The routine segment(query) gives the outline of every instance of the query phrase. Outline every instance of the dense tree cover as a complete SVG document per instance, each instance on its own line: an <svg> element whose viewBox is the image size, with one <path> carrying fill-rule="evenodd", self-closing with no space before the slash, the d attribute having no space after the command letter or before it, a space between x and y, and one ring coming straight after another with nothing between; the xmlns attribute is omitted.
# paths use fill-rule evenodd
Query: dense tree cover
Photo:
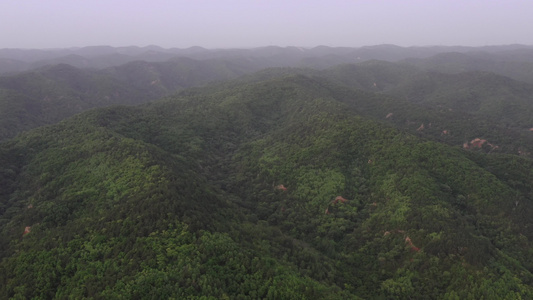
<svg viewBox="0 0 533 300"><path fill-rule="evenodd" d="M297 273L295 266L279 262L271 258L270 247L289 239L278 231L260 228L246 221L246 216L226 198L217 194L201 176L191 172L191 167L182 157L169 154L147 144L124 137L92 124L92 120L78 120L73 123L64 123L24 136L12 145L14 153L26 170L5 170L5 186L14 187L2 200L2 269L2 295L25 298L40 297L46 298L70 296L75 298L94 297L158 298L162 297L205 296L220 298L228 295L246 298L250 297L291 298L295 294L309 298L326 297L328 293L342 295L342 290L318 282ZM32 230L23 236L19 229L30 224ZM267 243L252 239L260 231ZM21 180L17 183L10 181L18 172ZM235 242L236 238L250 241L248 245ZM283 252L284 247L278 244L279 252ZM41 135L50 136L51 141Z"/></svg>
<svg viewBox="0 0 533 300"><path fill-rule="evenodd" d="M420 136L451 145L460 146L478 138L486 141L483 147L470 148L475 151L517 154L530 157L533 146L533 137L531 130L533 122L532 99L533 89L531 85L494 74L482 72L470 72L451 75L417 70L411 66L404 66L390 63L370 61L359 65L339 66L319 75L330 79L334 82L348 87L349 89L330 88L337 98L357 109L361 114L381 120ZM372 93L364 96L349 90L356 87ZM391 97L382 97L383 93Z"/></svg>
<svg viewBox="0 0 533 300"><path fill-rule="evenodd" d="M531 125L531 109L528 104L531 87L519 86L498 74L531 84L532 47L518 45L472 48L464 47L428 47L404 48L392 45L359 48L334 48L322 46L310 49L291 47L266 47L251 49L225 49L211 50L195 47L188 49L164 49L156 46L140 47L114 47L104 46L79 48L38 50L0 49L0 117L0 141L14 137L20 132L46 124L51 124L90 108L119 104L136 104L151 101L185 88L202 85L211 82L231 79L266 68L287 67L326 69L321 71L308 69L283 69L271 70L250 76L255 80L288 72L323 77L335 83L369 91L391 93L398 98L437 107L441 110L452 109L459 114L475 110L482 113L474 116L474 123L486 122L494 123L494 114L501 118L500 134L511 129L511 141L517 137L524 138L522 130ZM462 133L466 119L461 119L461 124L453 128L453 132ZM477 137L468 133L463 135L459 144ZM524 153L532 152L513 145L511 151ZM405 121L418 123L419 116L411 116ZM394 110L397 115L407 110ZM448 77L439 73L452 73ZM473 71L493 72L488 74ZM14 72L18 69L26 72Z"/></svg>
<svg viewBox="0 0 533 300"><path fill-rule="evenodd" d="M533 149L532 118L532 104L531 97L533 90L531 85L494 74L483 72L469 72L451 75L424 71L408 65L379 61L368 61L359 64L341 65L322 71L309 69L279 68L267 69L242 78L242 80L218 86L219 90L234 88L243 82L259 82L283 76L300 75L313 78L318 86L323 87L322 93L345 103L357 111L359 115L385 122L424 138L460 147L476 139L485 140L483 147L470 147L470 151L478 151L488 153L506 153L530 157Z"/></svg>
<svg viewBox="0 0 533 300"><path fill-rule="evenodd" d="M86 112L52 126L38 128L0 144L0 270L0 296L20 298L199 298L342 299L355 298L410 299L533 299L533 221L533 163L530 158L507 154L461 149L418 136L420 132L394 128L384 123L383 110L378 117L378 105L395 105L393 97L351 89L303 75L287 75L276 78L188 90L172 97L138 107L112 107ZM432 110L418 109L421 115Z"/></svg>
<svg viewBox="0 0 533 300"><path fill-rule="evenodd" d="M0 76L0 135L0 141L8 139L25 130L48 124L56 123L77 113L93 108L119 104L130 105L145 103L188 87L197 86L213 81L232 79L243 74L257 70L256 65L244 65L221 60L212 60L200 61L183 58L178 58L162 63L155 62L137 61L101 70L85 69L76 68L67 64L48 65L34 70L8 76Z"/></svg>

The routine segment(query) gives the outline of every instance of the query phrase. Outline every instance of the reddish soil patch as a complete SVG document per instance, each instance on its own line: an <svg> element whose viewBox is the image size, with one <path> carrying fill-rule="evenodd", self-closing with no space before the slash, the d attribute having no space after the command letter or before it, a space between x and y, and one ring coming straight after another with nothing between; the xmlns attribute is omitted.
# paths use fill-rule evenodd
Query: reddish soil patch
<svg viewBox="0 0 533 300"><path fill-rule="evenodd" d="M281 185L276 186L276 189L284 191L287 191L287 189L283 184L279 184Z"/></svg>

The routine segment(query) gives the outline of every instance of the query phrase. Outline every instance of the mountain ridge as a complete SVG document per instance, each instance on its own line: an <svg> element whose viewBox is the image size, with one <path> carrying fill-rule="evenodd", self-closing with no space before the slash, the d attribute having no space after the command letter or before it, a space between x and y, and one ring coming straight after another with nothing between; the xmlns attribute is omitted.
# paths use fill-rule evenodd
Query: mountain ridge
<svg viewBox="0 0 533 300"><path fill-rule="evenodd" d="M533 209L531 190L531 159L508 154L486 153L453 147L392 126L383 115L374 117L363 107L399 100L389 95L349 89L314 76L290 74L192 89L140 106L117 106L91 110L52 125L33 130L0 144L0 154L9 167L1 169L2 185L9 187L2 196L2 265L8 272L2 275L2 294L11 297L61 297L71 294L81 298L125 296L194 297L356 298L525 297L532 296L531 213ZM21 237L27 225L30 232Z"/></svg>

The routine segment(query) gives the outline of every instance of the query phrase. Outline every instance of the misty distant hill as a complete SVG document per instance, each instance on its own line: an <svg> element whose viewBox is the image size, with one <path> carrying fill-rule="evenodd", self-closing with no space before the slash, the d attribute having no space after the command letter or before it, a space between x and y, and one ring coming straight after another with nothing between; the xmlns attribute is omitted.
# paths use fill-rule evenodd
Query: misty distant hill
<svg viewBox="0 0 533 300"><path fill-rule="evenodd" d="M414 65L421 68L438 72L455 73L470 71L485 71L500 74L518 80L533 83L533 51L532 49L524 48L525 49L509 50L494 53L478 52L465 53L455 52L448 52L442 53L426 58L410 58L403 61L410 65Z"/></svg>
<svg viewBox="0 0 533 300"><path fill-rule="evenodd" d="M167 49L152 45L144 47L131 46L127 47L94 46L78 48L52 49L0 49L0 74L19 72L28 70L49 64L67 63L80 68L89 68L100 69L123 64L129 62L139 60L155 62L165 61L174 57L184 57L198 60L217 59L232 60L238 58L259 61L263 67L314 67L324 68L343 63L355 63L374 59L394 62L405 59L424 59L442 53L454 52L461 53L483 53L489 60L500 59L518 61L531 60L533 48L529 46L517 45L475 47L445 46L419 47L401 47L393 45L387 45L367 46L358 48L318 46L313 48L287 47L270 46L247 49L207 49L200 47L192 47L183 49L173 48Z"/></svg>
<svg viewBox="0 0 533 300"><path fill-rule="evenodd" d="M499 151L528 153L522 150L529 142L521 146L513 141L531 138L527 129L533 127L532 115L531 86L526 83L531 79L530 47L520 46L480 47L417 47L405 48L389 45L360 48L333 48L321 46L310 49L291 47L267 47L251 49L232 49L210 50L198 47L186 49L163 49L156 46L144 47L92 47L62 50L27 50L42 58L49 51L57 51L67 55L48 60L59 64L45 65L30 71L0 77L0 97L1 113L0 140L10 138L22 131L46 124L51 124L88 109L118 104L133 105L153 101L191 87L240 78L240 81L228 82L224 86L232 86L245 82L254 82L294 74L315 77L328 84L334 84L333 90L343 87L348 89L391 95L396 101L369 103L366 108L360 104L360 111L366 111L378 119L393 112L394 117L385 120L407 130L416 130L423 124L432 124L432 129L419 130L416 134L430 136L457 145L482 136L489 137L500 144ZM159 56L166 61L127 60L143 55L154 60ZM6 54L20 58L24 50L4 50ZM110 63L127 62L112 67L102 68L104 60ZM443 130L454 131L454 135L440 136ZM21 62L13 59L7 59L15 66ZM478 126L467 125L468 120ZM69 50L79 54L66 54ZM46 61L31 62L36 65ZM446 50L455 51L434 54ZM102 65L94 64L98 59ZM485 133L488 127L494 129ZM180 52L183 56L173 56Z"/></svg>
<svg viewBox="0 0 533 300"><path fill-rule="evenodd" d="M22 131L39 126L54 123L72 115L92 108L119 104L126 105L133 105L152 101L173 93L185 88L202 85L213 81L228 80L259 69L258 66L242 64L238 62L223 61L215 59L200 61L187 58L177 58L164 62L133 61L122 65L99 70L78 68L64 63L53 65L47 65L33 70L10 75L0 76L0 141L14 136ZM78 59L79 55L71 58Z"/></svg>

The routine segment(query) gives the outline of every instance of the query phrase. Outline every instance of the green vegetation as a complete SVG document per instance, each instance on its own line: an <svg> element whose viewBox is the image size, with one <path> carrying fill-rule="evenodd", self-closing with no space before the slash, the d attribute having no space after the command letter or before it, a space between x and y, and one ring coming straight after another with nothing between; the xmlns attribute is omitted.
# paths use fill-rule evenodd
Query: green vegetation
<svg viewBox="0 0 533 300"><path fill-rule="evenodd" d="M419 98L411 99L419 86L411 86L422 72L378 62L367 62L362 71L350 65L324 71L272 69L232 82L185 90L176 95L135 107L118 106L90 110L55 124L35 129L0 143L0 297L20 299L116 299L181 299L526 299L533 298L533 162L529 155L516 156L516 149L533 149L524 129L530 104L525 97L528 87L511 81L498 85L494 75L475 73L462 74L462 80L479 80L481 84L465 83L479 105L464 107L465 101L452 102L461 92L450 78L424 83ZM483 89L494 86L493 95L505 94L519 107L510 124L498 111L500 103ZM497 151L486 145L463 150L462 143L478 137L501 146ZM373 82L387 81L385 88L372 92ZM17 96L7 91L4 98ZM492 121L480 122L489 115Z"/></svg>
<svg viewBox="0 0 533 300"><path fill-rule="evenodd" d="M0 141L16 136L20 132L43 125L56 123L77 113L93 108L119 104L132 105L148 102L188 87L201 85L213 81L232 79L244 73L256 70L256 66L244 66L234 63L217 60L199 61L182 58L163 63L137 61L97 71L90 69L81 69L65 64L49 65L33 70L14 75L0 77Z"/></svg>

